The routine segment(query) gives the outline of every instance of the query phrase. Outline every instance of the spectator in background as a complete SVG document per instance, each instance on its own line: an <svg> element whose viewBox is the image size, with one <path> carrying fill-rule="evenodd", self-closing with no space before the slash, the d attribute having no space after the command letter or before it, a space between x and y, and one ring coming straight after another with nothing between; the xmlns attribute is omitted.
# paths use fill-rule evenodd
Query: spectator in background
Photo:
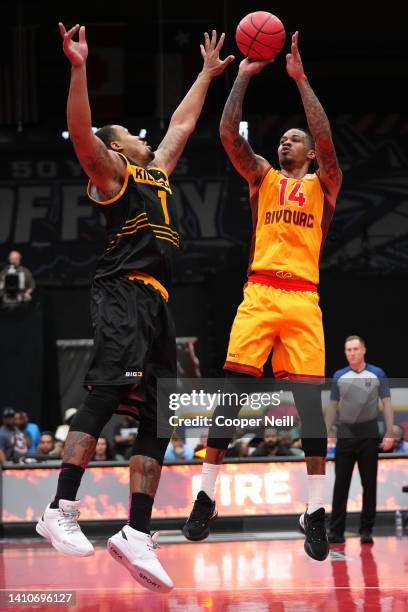
<svg viewBox="0 0 408 612"><path fill-rule="evenodd" d="M297 451L295 447L292 448L293 442L292 434L290 430L281 430L279 433L279 439L280 453L278 454L285 456L285 455L290 456L300 455ZM301 448L297 449L301 451ZM302 456L304 456L303 452Z"/></svg>
<svg viewBox="0 0 408 612"><path fill-rule="evenodd" d="M192 448L186 443L183 437L179 434L174 434L167 448L164 458L164 462L183 461L191 461L194 457L194 452Z"/></svg>
<svg viewBox="0 0 408 612"><path fill-rule="evenodd" d="M325 416L327 431L331 430L339 410L339 420L335 458L335 476L329 538L329 543L345 543L344 532L346 524L347 502L354 466L357 461L363 490L362 509L360 517L360 540L362 544L373 544L372 531L374 526L376 511L378 452L380 438L377 421L379 401L381 399L386 425L386 433L382 442L384 452L391 450L394 442L393 435L393 413L389 385L383 370L365 362L366 347L365 342L360 336L353 335L345 339L345 355L349 365L334 374L330 400Z"/></svg>
<svg viewBox="0 0 408 612"><path fill-rule="evenodd" d="M114 439L116 451L116 456L114 457L120 460L129 458L131 454L134 440L137 434L138 428L137 421L128 415L124 415L119 423L114 428Z"/></svg>
<svg viewBox="0 0 408 612"><path fill-rule="evenodd" d="M64 424L60 425L57 429L55 433L55 438L60 441L65 442L69 429L72 419L77 412L77 408L72 407L65 410L64 417Z"/></svg>
<svg viewBox="0 0 408 612"><path fill-rule="evenodd" d="M3 410L2 419L3 424L0 428L0 449L4 454L6 461L18 462L23 457L27 454L27 446L24 434L16 427L15 420L15 410L11 407L7 407Z"/></svg>
<svg viewBox="0 0 408 612"><path fill-rule="evenodd" d="M37 455L40 456L50 455L54 455L55 443L55 439L53 433L49 431L45 431L41 433L40 442L37 448Z"/></svg>
<svg viewBox="0 0 408 612"><path fill-rule="evenodd" d="M0 273L0 295L3 299L3 303L12 305L32 300L32 294L35 288L35 284L31 271L21 265L22 256L20 252L14 250L9 253L8 260L8 264Z"/></svg>
<svg viewBox="0 0 408 612"><path fill-rule="evenodd" d="M36 453L37 447L40 441L40 430L37 424L29 422L28 416L26 412L21 410L17 410L15 414L15 423L17 427L24 435L27 441L28 455L32 455Z"/></svg>
<svg viewBox="0 0 408 612"><path fill-rule="evenodd" d="M398 425L394 425L393 428L394 446L393 444L392 452L397 453L408 453L408 441L404 441L405 434L404 429Z"/></svg>
<svg viewBox="0 0 408 612"><path fill-rule="evenodd" d="M55 444L54 449L51 454L57 458L62 458L64 450L65 442L55 439Z"/></svg>
<svg viewBox="0 0 408 612"><path fill-rule="evenodd" d="M112 461L114 458L114 454L108 441L104 436L100 436L97 441L95 449L95 453L91 459L91 461Z"/></svg>
<svg viewBox="0 0 408 612"><path fill-rule="evenodd" d="M281 444L277 428L266 428L264 433L264 437L252 454L251 457L277 456L281 456L290 455L289 447Z"/></svg>
<svg viewBox="0 0 408 612"><path fill-rule="evenodd" d="M299 430L296 426L295 428L291 429L289 433L291 445L290 443L290 450L292 455L297 456L304 457L304 452L302 448L301 439Z"/></svg>
<svg viewBox="0 0 408 612"><path fill-rule="evenodd" d="M228 448L226 452L226 457L239 458L248 457L249 453L249 450L247 441L241 439L236 441L230 446Z"/></svg>

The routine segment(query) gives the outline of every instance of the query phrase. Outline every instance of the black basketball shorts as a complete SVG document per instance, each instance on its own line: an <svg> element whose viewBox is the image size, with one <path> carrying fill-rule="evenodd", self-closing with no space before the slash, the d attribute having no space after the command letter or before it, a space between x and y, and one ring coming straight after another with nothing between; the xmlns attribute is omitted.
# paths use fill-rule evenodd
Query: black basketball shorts
<svg viewBox="0 0 408 612"><path fill-rule="evenodd" d="M122 414L126 413L137 418L143 416L156 419L157 393L157 378L177 378L177 368L175 326L167 304L159 291L139 280L130 280L124 277L115 277L105 279L98 279L93 282L91 293L91 314L94 331L94 345L89 369L84 382L87 389L97 385L124 386L124 398L116 412Z"/></svg>

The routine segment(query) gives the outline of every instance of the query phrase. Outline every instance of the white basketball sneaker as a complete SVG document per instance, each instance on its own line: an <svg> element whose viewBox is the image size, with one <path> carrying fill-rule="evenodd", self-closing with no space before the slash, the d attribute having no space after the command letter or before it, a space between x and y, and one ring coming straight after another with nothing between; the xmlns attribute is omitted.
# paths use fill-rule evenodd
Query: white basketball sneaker
<svg viewBox="0 0 408 612"><path fill-rule="evenodd" d="M154 550L159 547L157 541L159 533L157 532L151 535L136 530L127 525L110 538L107 545L111 556L128 569L128 570L136 581L143 586L153 591L160 593L166 593L171 591L174 585L171 579L161 565Z"/></svg>
<svg viewBox="0 0 408 612"><path fill-rule="evenodd" d="M59 508L53 509L48 505L36 526L37 533L50 541L54 548L60 552L70 555L77 556L89 556L94 554L94 548L82 531L78 523L80 501L74 501L59 499Z"/></svg>

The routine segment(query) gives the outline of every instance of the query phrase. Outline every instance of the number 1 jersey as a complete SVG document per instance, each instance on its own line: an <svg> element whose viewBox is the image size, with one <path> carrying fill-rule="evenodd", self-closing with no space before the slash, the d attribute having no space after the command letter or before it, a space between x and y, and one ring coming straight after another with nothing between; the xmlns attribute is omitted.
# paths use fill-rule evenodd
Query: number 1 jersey
<svg viewBox="0 0 408 612"><path fill-rule="evenodd" d="M172 264L175 252L179 247L179 235L175 226L175 217L171 201L172 193L166 173L159 168L138 166L131 160L123 156L126 162L126 171L124 183L119 193L109 201L100 201L91 183L88 184L88 196L95 202L101 205L101 209L106 219L108 242L105 252L99 260L94 277L95 279L136 272L151 276L165 287L169 289L172 273Z"/></svg>

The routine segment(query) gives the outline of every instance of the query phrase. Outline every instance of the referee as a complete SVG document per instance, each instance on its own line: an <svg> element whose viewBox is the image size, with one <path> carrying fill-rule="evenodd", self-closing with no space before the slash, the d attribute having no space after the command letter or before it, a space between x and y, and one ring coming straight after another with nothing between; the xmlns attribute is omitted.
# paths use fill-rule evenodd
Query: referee
<svg viewBox="0 0 408 612"><path fill-rule="evenodd" d="M345 339L345 355L349 365L334 373L330 402L326 412L326 425L329 432L338 415L337 445L335 455L335 479L330 524L329 543L344 543L347 501L354 465L357 460L363 491L362 511L360 517L360 539L362 544L373 544L372 532L376 513L376 495L379 437L377 418L379 403L381 398L386 426L386 433L382 442L383 451L388 451L392 446L393 413L388 382L382 368L365 363L366 343L360 336L352 335Z"/></svg>

